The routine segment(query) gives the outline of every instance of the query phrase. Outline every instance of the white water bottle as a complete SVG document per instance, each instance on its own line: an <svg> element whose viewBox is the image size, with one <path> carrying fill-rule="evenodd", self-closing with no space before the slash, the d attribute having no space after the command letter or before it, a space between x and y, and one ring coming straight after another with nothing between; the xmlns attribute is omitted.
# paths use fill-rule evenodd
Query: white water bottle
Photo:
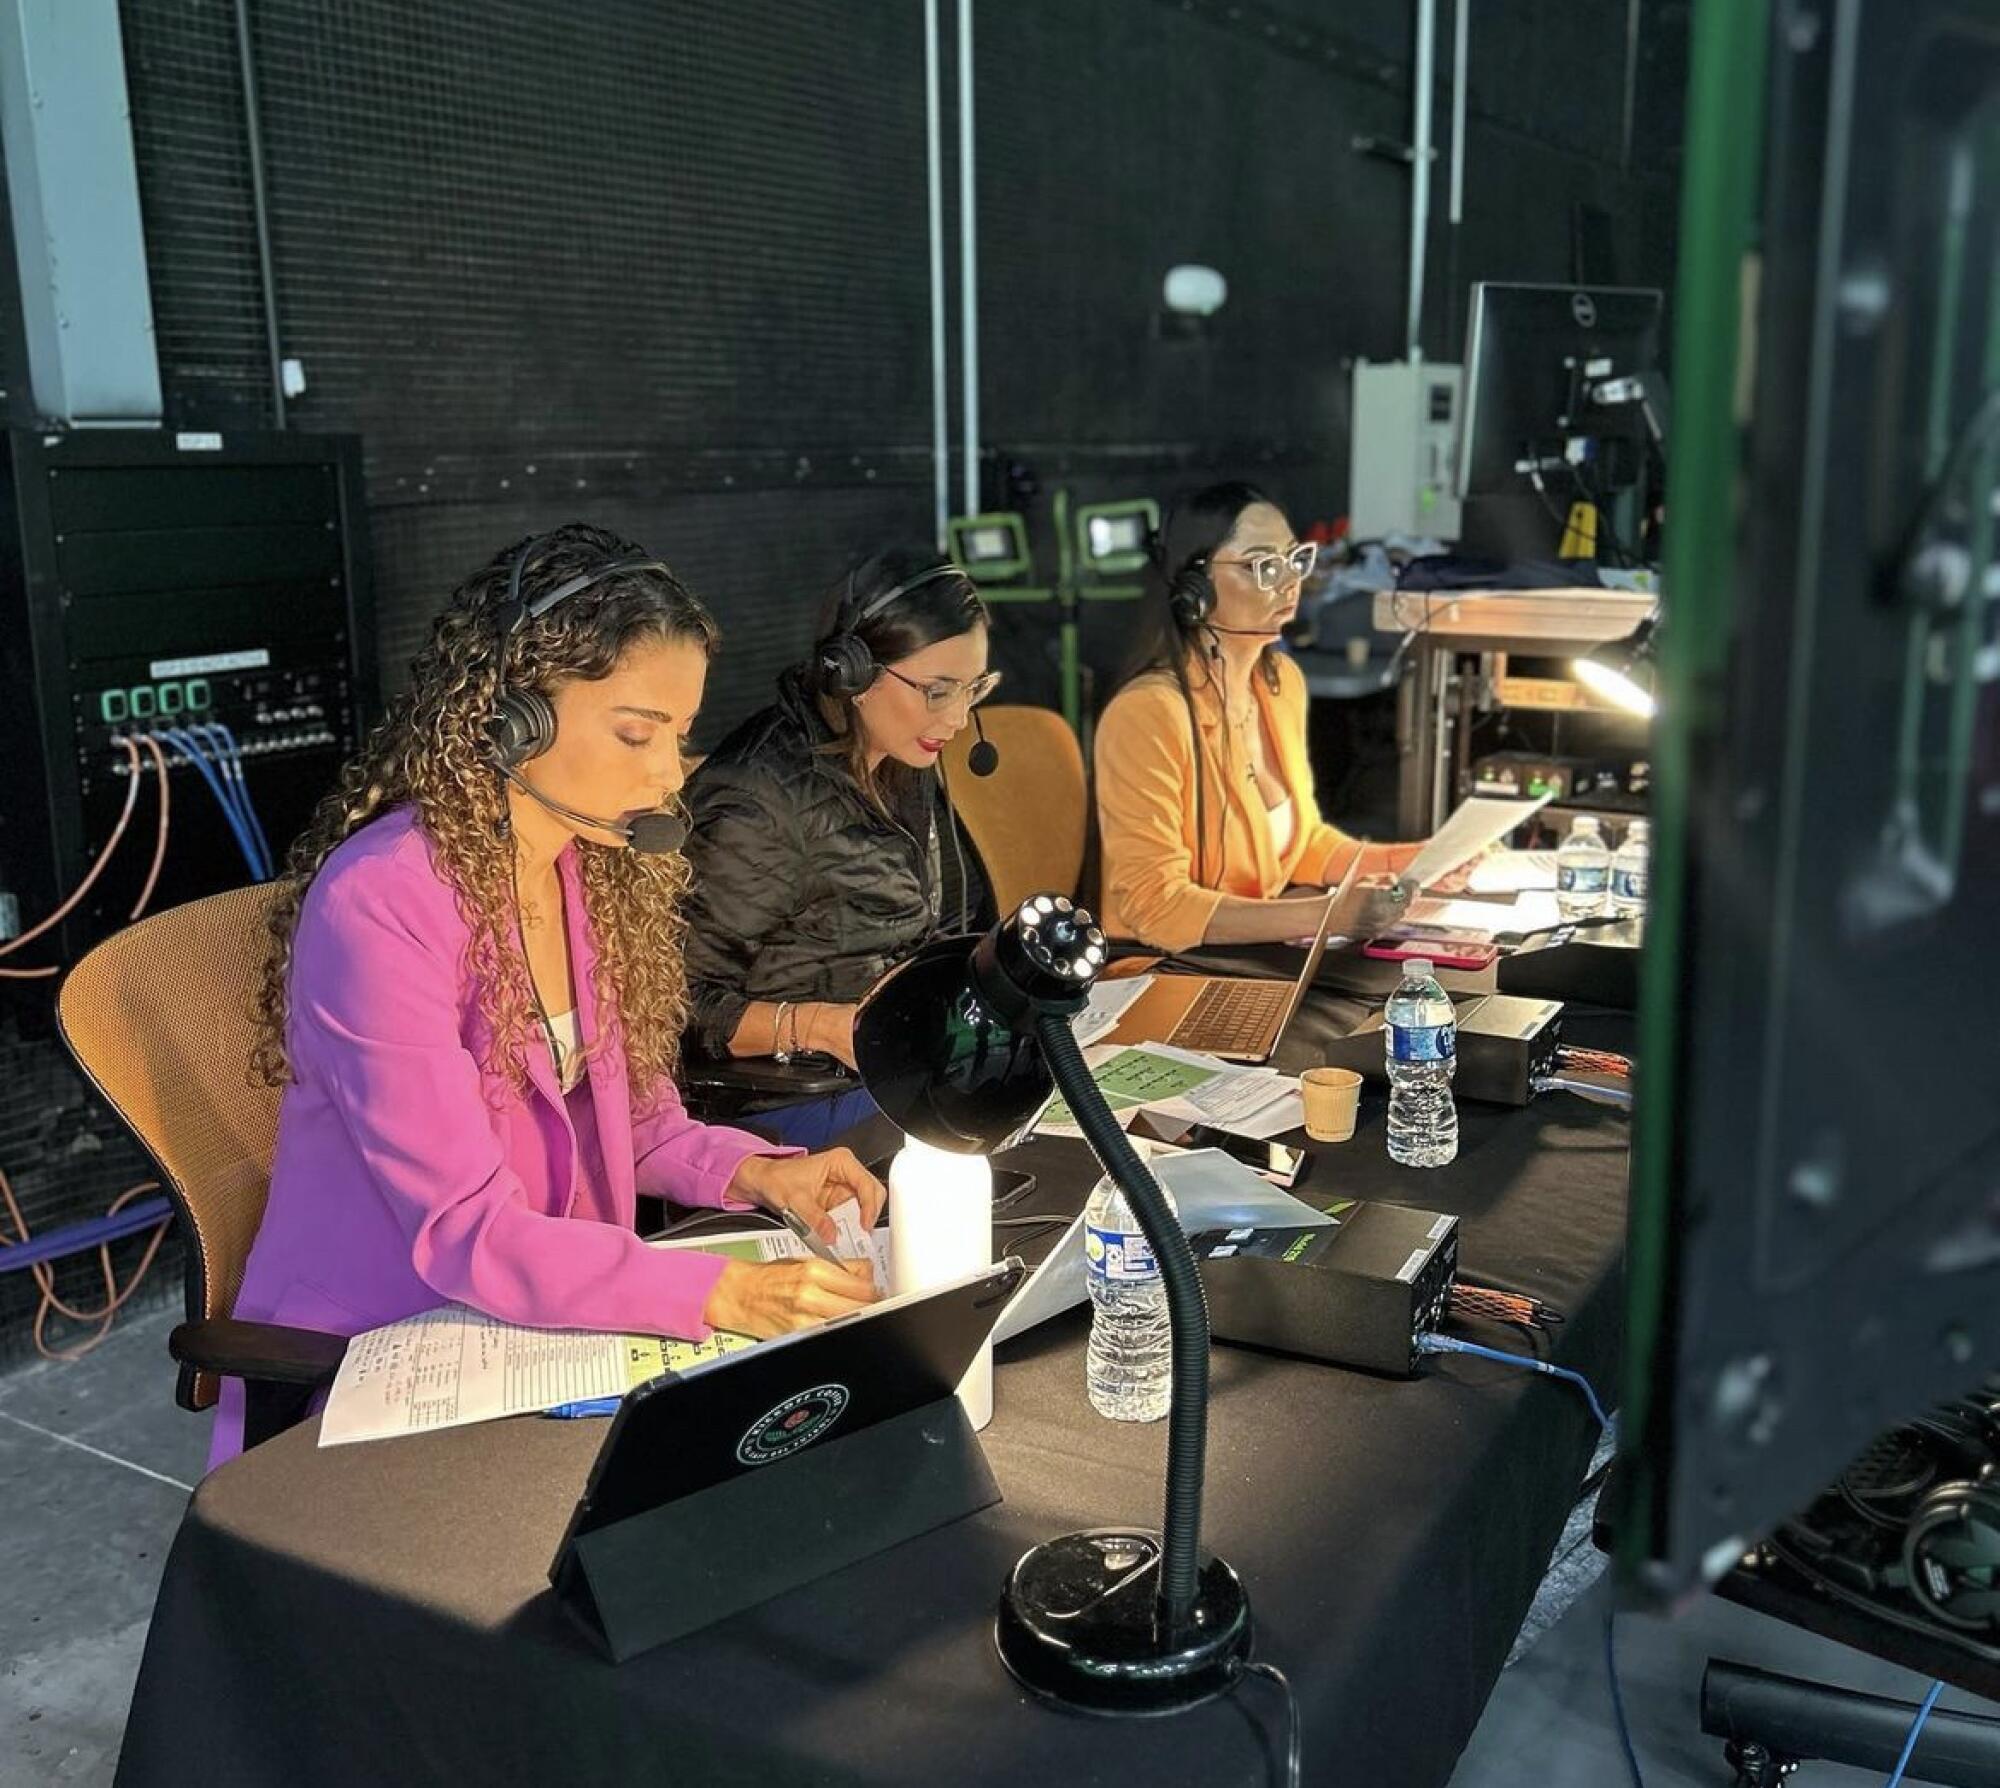
<svg viewBox="0 0 2000 1788"><path fill-rule="evenodd" d="M1402 1165L1436 1167L1454 1160L1458 1145L1458 1122L1450 1084L1455 1074L1455 1009L1426 959L1407 960L1402 978L1385 1011L1385 1056L1390 1089L1386 1142L1391 1159Z"/></svg>
<svg viewBox="0 0 2000 1788"><path fill-rule="evenodd" d="M1579 815L1557 853L1557 901L1560 917L1571 920L1602 917L1609 894L1611 856L1595 816Z"/></svg>
<svg viewBox="0 0 2000 1788"><path fill-rule="evenodd" d="M1086 1382L1089 1399L1098 1413L1116 1421L1154 1422L1167 1414L1171 1393L1171 1327L1161 1270L1128 1199L1108 1172L1100 1179L1085 1209L1084 1230L1087 1285L1094 1311L1086 1359ZM1160 1194L1175 1222L1179 1222L1171 1196L1162 1186Z"/></svg>
<svg viewBox="0 0 2000 1788"><path fill-rule="evenodd" d="M1611 893L1612 913L1621 918L1638 916L1643 913L1646 905L1649 881L1649 826L1644 819L1636 819L1631 822L1625 837L1611 863Z"/></svg>

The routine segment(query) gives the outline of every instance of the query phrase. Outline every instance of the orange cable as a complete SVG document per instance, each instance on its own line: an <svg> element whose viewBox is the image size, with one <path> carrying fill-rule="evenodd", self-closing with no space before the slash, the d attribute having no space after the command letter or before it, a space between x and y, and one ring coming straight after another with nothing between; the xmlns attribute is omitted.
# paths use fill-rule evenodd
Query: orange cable
<svg viewBox="0 0 2000 1788"><path fill-rule="evenodd" d="M149 732L141 735L142 741L152 755L157 776L160 800L155 850L145 883L128 917L128 921L136 921L143 913L155 889L165 857L169 834L170 804L170 784L167 760L155 736Z"/></svg>
<svg viewBox="0 0 2000 1788"><path fill-rule="evenodd" d="M119 1288L108 1242L97 1245L107 1301L98 1309L79 1310L66 1303L56 1295L51 1262L35 1262L28 1268L42 1297L33 1320L32 1337L38 1353L55 1362L70 1362L90 1352L108 1336L115 1316L135 1292L149 1270L172 1221L170 1216L154 1228L142 1257L125 1286ZM80 1343L64 1349L51 1349L46 1340L46 1325L52 1310L78 1323L96 1323L96 1332ZM0 1170L0 1199L21 1244L30 1240L30 1230L4 1170ZM158 1182L148 1181L132 1186L113 1200L105 1215L113 1215L141 1193L160 1190Z"/></svg>
<svg viewBox="0 0 2000 1788"><path fill-rule="evenodd" d="M0 956L10 955L61 922L89 892L107 865L124 835L136 806L139 782L143 769L137 748L130 738L121 735L118 740L127 753L130 769L126 798L112 833L77 886L57 909L34 926L0 945ZM50 969L43 971L13 971L18 979L58 972Z"/></svg>

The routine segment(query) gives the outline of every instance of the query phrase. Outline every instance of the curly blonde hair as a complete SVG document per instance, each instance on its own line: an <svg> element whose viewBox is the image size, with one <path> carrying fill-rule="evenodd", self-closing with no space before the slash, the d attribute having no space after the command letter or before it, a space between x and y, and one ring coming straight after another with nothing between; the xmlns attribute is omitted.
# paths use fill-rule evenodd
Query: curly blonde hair
<svg viewBox="0 0 2000 1788"><path fill-rule="evenodd" d="M398 696L290 849L268 916L270 943L257 1000L253 1070L269 1086L292 1079L285 1039L294 938L308 888L335 847L393 807L411 805L471 932L464 963L498 1050L497 1066L518 1091L527 1087L526 1054L538 1011L527 964L518 941L508 804L485 729L502 686L549 695L562 682L606 677L635 644L685 640L713 655L719 630L703 604L663 567L649 562L604 579L503 636L500 619L516 561L532 550L519 594L527 602L573 577L622 561L648 561L644 550L600 528L574 523L504 551L456 590ZM649 1104L676 1071L688 1004L680 902L690 879L685 857L597 845L579 837L577 847L587 918L597 951L593 985L605 1032L622 1041L633 1098Z"/></svg>

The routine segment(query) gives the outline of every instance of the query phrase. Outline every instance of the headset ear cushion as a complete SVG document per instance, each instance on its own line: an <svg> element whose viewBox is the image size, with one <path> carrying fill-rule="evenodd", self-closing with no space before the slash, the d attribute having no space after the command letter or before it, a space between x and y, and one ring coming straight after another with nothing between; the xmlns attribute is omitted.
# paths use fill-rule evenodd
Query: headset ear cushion
<svg viewBox="0 0 2000 1788"><path fill-rule="evenodd" d="M503 690L486 725L487 736L496 760L504 768L514 768L546 752L555 741L556 725L553 708L545 696L533 690Z"/></svg>
<svg viewBox="0 0 2000 1788"><path fill-rule="evenodd" d="M1205 567L1194 564L1177 573L1169 587L1169 602L1175 620L1183 629L1192 630L1208 620L1214 609L1215 592Z"/></svg>
<svg viewBox="0 0 2000 1788"><path fill-rule="evenodd" d="M875 680L879 668L868 648L858 636L850 632L841 632L822 640L816 649L816 671L821 692L830 696L853 698L865 692Z"/></svg>
<svg viewBox="0 0 2000 1788"><path fill-rule="evenodd" d="M1929 1615L1959 1630L2000 1630L2000 1587L1996 1587L1996 1572L2000 1572L2000 1486L1961 1481L1938 1486L1915 1511L1905 1532L1903 1560L1909 1594Z"/></svg>

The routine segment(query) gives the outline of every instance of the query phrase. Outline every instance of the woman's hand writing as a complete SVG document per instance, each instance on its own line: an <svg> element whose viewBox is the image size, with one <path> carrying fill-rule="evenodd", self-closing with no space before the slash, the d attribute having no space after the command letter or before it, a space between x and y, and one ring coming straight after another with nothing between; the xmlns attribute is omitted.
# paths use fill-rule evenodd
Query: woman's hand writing
<svg viewBox="0 0 2000 1788"><path fill-rule="evenodd" d="M859 1227L864 1231L874 1228L886 1201L886 1189L847 1148L835 1148L809 1155L788 1157L744 1156L728 1187L729 1194L775 1212L794 1210L824 1239L831 1242L837 1234L829 1212L850 1199L856 1204Z"/></svg>
<svg viewBox="0 0 2000 1788"><path fill-rule="evenodd" d="M767 1262L729 1261L704 1304L703 1317L713 1328L766 1339L857 1311L878 1300L869 1264L863 1260L836 1266L813 1258L804 1260Z"/></svg>

